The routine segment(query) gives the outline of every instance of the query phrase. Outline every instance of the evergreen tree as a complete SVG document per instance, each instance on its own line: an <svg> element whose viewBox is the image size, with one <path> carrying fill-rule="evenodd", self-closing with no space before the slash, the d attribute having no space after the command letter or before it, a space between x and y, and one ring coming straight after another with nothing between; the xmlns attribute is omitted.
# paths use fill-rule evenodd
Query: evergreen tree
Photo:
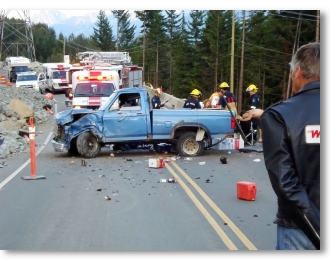
<svg viewBox="0 0 330 260"><path fill-rule="evenodd" d="M102 51L113 51L115 48L115 41L113 36L112 27L110 24L108 19L105 14L105 11L101 10L100 9L98 17L97 15L98 19L96 23L96 27L93 27L94 32L92 36L91 37L92 42Z"/></svg>
<svg viewBox="0 0 330 260"><path fill-rule="evenodd" d="M187 28L187 24L184 12L181 12L181 22L180 27L178 33L180 36L176 42L174 48L175 54L173 74L173 81L172 94L177 97L182 98L187 98L192 90L191 86L193 82L192 71L191 69L193 65L191 59L188 58L193 54L193 50L190 45L188 35Z"/></svg>
<svg viewBox="0 0 330 260"><path fill-rule="evenodd" d="M53 52L53 48L55 47L56 34L54 29L43 23L39 23L32 26L32 30L34 43L36 57L39 62L46 62L47 58L51 56Z"/></svg>
<svg viewBox="0 0 330 260"><path fill-rule="evenodd" d="M135 30L136 29L136 25L130 25L130 15L128 10L116 10L112 11L113 14L117 20L117 42L116 46L118 47L118 50L127 48L133 43Z"/></svg>
<svg viewBox="0 0 330 260"><path fill-rule="evenodd" d="M173 50L176 43L180 36L178 32L180 28L180 23L182 19L181 17L180 19L180 14L176 14L176 10L167 10L165 11L167 16L165 19L165 29L167 34L169 45L169 54L168 52L169 60L169 77L165 84L169 86L169 92L173 91L172 90L172 80L173 64L174 64L173 60L175 55Z"/></svg>
<svg viewBox="0 0 330 260"><path fill-rule="evenodd" d="M204 24L205 10L193 10L189 14L192 20L188 24L188 36L193 49L193 55L189 56L192 61L193 67L191 68L192 72L192 80L191 90L196 88L203 92L203 82L201 78L203 71L201 60L202 58L201 45L202 35Z"/></svg>

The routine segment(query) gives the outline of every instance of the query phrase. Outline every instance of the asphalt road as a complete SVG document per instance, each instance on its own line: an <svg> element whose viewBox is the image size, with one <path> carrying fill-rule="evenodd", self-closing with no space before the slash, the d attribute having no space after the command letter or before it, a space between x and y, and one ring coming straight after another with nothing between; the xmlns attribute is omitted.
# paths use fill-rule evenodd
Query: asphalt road
<svg viewBox="0 0 330 260"><path fill-rule="evenodd" d="M276 225L272 223L276 212L276 198L269 181L262 153L253 152L247 153L207 150L203 156L194 158L190 161L181 158L167 163L165 168L153 169L148 167L148 159L163 156L148 150L134 150L116 153L107 147L103 148L99 157L92 159L85 159L87 166L81 166L81 157L72 157L64 153L56 153L51 145L53 122L51 118L46 125L36 126L36 131L42 131L36 138L36 152L37 176L46 179L34 180L25 180L20 177L30 176L29 152L8 159L8 165L0 170L0 250L21 250L25 251L38 250L102 250L125 251L134 250L173 251L274 250L276 242ZM255 201L246 201L237 198L237 183L241 181L254 182L258 188ZM54 112L66 109L64 102L64 94L58 94L54 96L59 103L53 108ZM167 179L175 177L178 183L159 182L162 179ZM219 158L227 155L228 164L221 164ZM163 158L177 156L176 154L166 154ZM106 200L106 195L112 199ZM261 162L253 161L258 158ZM198 163L205 162L204 166ZM114 153L114 157L109 156Z"/></svg>

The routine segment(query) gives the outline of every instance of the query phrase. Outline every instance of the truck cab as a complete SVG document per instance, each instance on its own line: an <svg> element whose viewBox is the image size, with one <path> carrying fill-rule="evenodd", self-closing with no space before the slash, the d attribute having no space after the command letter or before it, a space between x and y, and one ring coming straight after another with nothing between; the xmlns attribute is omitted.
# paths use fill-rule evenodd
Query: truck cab
<svg viewBox="0 0 330 260"><path fill-rule="evenodd" d="M48 85L48 90L49 90L53 93L66 91L69 87L68 76L69 69L73 66L71 64L65 63L44 63L42 66L47 79Z"/></svg>
<svg viewBox="0 0 330 260"><path fill-rule="evenodd" d="M32 71L27 71L29 72L22 72L17 74L16 84L16 87L25 88L29 88L34 89L39 92L43 94L43 90L47 87L47 81L45 76L42 72L38 74L37 73Z"/></svg>
<svg viewBox="0 0 330 260"><path fill-rule="evenodd" d="M119 89L119 76L116 71L86 70L84 71L77 71L72 74L72 90L69 94L69 98L65 102L67 106L72 106L72 108L77 109L87 108L88 109L97 109L104 103L108 100L110 96L115 90Z"/></svg>

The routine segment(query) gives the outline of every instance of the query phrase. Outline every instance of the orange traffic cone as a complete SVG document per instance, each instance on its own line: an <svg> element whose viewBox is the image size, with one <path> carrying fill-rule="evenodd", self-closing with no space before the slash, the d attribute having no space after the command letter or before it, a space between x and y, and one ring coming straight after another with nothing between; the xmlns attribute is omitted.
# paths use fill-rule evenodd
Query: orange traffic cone
<svg viewBox="0 0 330 260"><path fill-rule="evenodd" d="M7 86L12 86L11 81L10 83L10 79L9 81L8 79Z"/></svg>

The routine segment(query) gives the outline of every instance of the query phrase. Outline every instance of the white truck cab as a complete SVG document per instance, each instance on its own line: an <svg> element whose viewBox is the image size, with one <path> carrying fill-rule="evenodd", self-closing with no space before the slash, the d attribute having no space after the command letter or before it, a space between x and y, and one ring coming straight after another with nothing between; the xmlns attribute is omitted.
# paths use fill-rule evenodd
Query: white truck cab
<svg viewBox="0 0 330 260"><path fill-rule="evenodd" d="M43 93L43 89L45 89L47 85L47 81L44 73L40 72L42 73L37 74L36 72L30 71L28 72L22 72L17 74L16 85L15 83L16 87L25 88L29 88L34 89L39 92L42 93Z"/></svg>
<svg viewBox="0 0 330 260"><path fill-rule="evenodd" d="M66 106L70 106L75 109L85 108L92 109L97 109L104 103L108 100L110 96L115 90L119 89L119 77L118 72L114 71L90 70L83 71L77 71L72 74L72 89L68 95L68 100L65 100Z"/></svg>
<svg viewBox="0 0 330 260"><path fill-rule="evenodd" d="M43 67L43 71L46 75L46 76L48 83L48 89L53 93L54 93L67 90L69 88L68 77L68 72L72 65L67 63L45 63L41 66Z"/></svg>

